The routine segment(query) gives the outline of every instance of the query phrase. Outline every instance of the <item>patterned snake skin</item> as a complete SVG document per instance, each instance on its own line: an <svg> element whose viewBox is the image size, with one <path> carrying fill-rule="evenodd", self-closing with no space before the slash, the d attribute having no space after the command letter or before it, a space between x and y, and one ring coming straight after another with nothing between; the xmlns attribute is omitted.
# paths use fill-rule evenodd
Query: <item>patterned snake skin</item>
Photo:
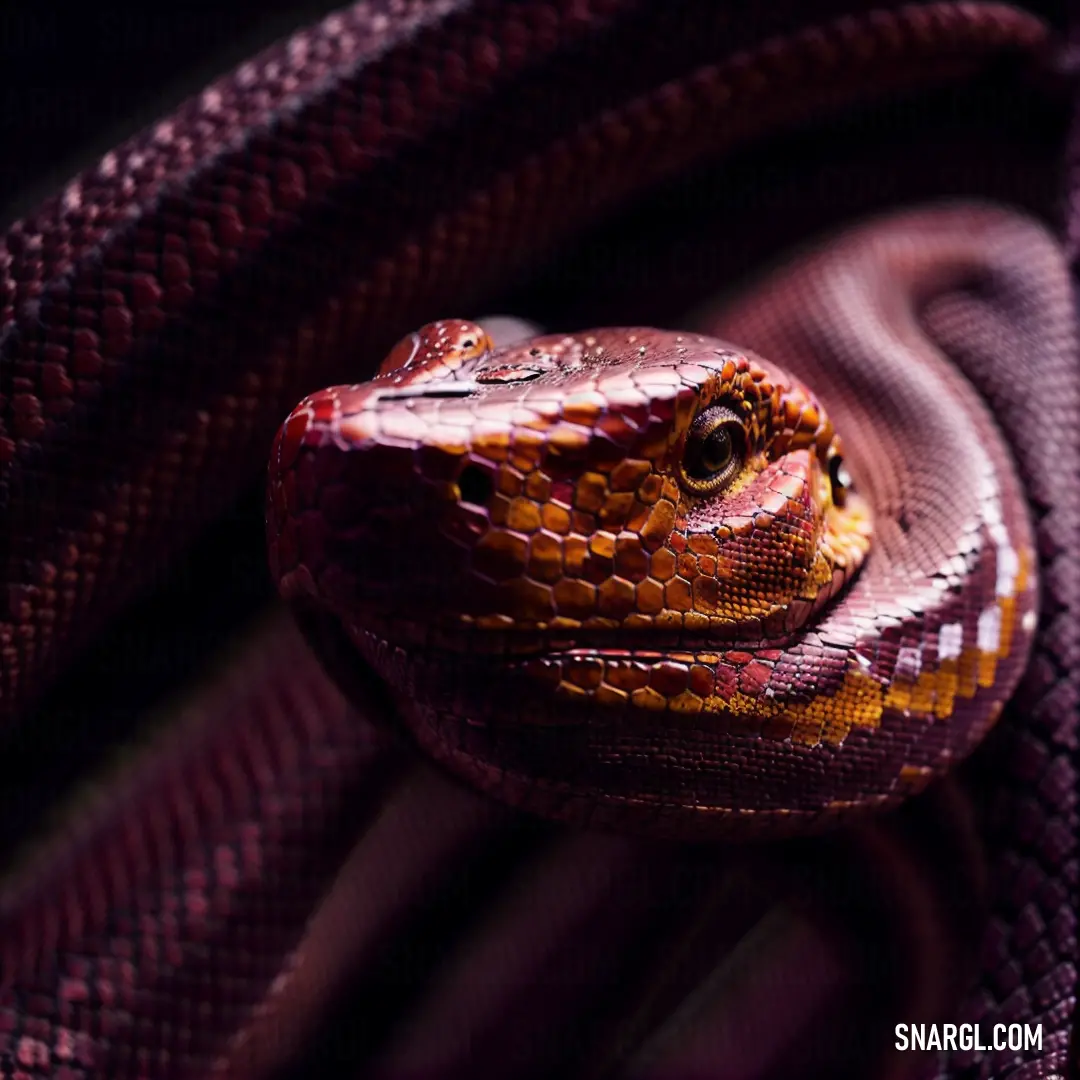
<svg viewBox="0 0 1080 1080"><path fill-rule="evenodd" d="M884 11L833 3L816 27L782 8L732 17L710 0L655 4L624 0L366 0L257 57L101 160L4 235L0 353L0 717L17 732L73 662L262 471L274 432L296 400L328 383L361 378L407 329L485 299L514 271L659 182L741 141L851 104L962 80L1010 59L1039 60L1049 35L1039 18L1004 4L929 3ZM584 729L460 724L477 707L505 717L501 699L418 702L408 721L429 748L463 770L525 778L503 794L551 815L674 831L736 801L777 820L785 761L819 778L802 810L816 818L908 788L968 749L1025 668L1020 692L995 729L1006 749L989 830L996 870L984 973L966 1015L1042 1019L1048 1040L1016 1077L1061 1076L1075 1000L1075 723L1076 495L1051 479L1077 475L1074 319L1062 262L1041 233L1004 217L1006 250L959 253L923 315L935 338L986 401L994 420L942 359L933 370L944 394L905 378L902 394L932 398L923 423L942 441L961 440L940 408L955 402L978 437L949 467L972 469L971 505L957 511L957 489L901 491L902 505L929 510L905 532L887 486L922 472L895 471L866 446L875 389L845 390L812 360L834 348L854 381L865 370L839 323L790 326L765 302L705 331L739 343L728 390L756 406L752 459L734 482L755 524L732 528L733 566L764 559L752 530L789 528L775 549L805 556L779 594L772 574L753 576L720 654L704 663L694 598L716 590L721 554L691 547L709 512L673 480L682 458L642 444L631 458L659 484L649 569L669 550L677 572L595 580L597 615L604 581L664 582L662 607L683 621L664 630L692 660L623 665L603 650L627 648L596 634L598 662L537 672L526 654L515 671L529 688L557 677L564 696L628 694L636 745L586 744L584 759L543 749ZM366 721L386 719L379 695L347 702L327 681L290 626L271 618L212 680L192 690L169 734L18 861L0 892L0 1070L28 1077L266 1076L295 1053L335 988L334 958L384 934L409 887L503 827L496 810L417 779L388 810L379 798L415 768ZM719 768L705 779L645 754L664 725L631 697L639 690L723 705L731 744L784 747L785 715L798 715L770 785ZM388 869L387 848L350 854L359 829L397 814L432 846ZM718 393L726 372L684 360L682 386L653 434L678 441L704 379ZM802 629L899 600L888 624L852 621L814 657ZM574 520L537 561L552 588L567 577L568 543L604 531ZM856 487L872 507L869 557L862 516L827 439L826 412L841 435ZM373 644L388 619L374 590L375 623L356 628L376 665L400 680L403 665ZM933 586L939 566L910 560L930 534L960 560ZM1004 1075L1014 1060L943 1061L947 1076ZM596 481L597 513L632 514L632 494ZM514 514L575 503L523 487ZM915 430L898 425L892 463L922 457ZM829 279L818 266L790 287L790 305ZM815 703L843 694L845 739ZM663 401L649 357L633 359L651 402ZM483 395L508 402L523 390L496 374ZM423 693L455 692L434 667L422 680ZM903 694L921 739L902 746ZM512 538L494 545L504 571L521 552ZM630 594L618 584L608 590L625 623ZM441 654L468 661L455 627ZM464 610L447 582L440 617ZM580 620L584 589L575 587L565 609ZM871 792L844 772L849 751ZM756 365L789 396L765 393ZM616 542L592 567L625 558ZM895 311L880 331L904 339ZM912 596L885 577L901 567ZM889 271L910 282L901 251ZM408 647L410 664L436 655ZM598 859L586 839L576 859Z"/></svg>

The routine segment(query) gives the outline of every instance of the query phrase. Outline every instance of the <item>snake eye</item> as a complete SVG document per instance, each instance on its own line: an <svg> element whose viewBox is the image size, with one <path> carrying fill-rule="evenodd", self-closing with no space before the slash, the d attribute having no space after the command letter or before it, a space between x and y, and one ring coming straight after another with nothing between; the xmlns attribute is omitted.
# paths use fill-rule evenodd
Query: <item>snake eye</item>
<svg viewBox="0 0 1080 1080"><path fill-rule="evenodd" d="M701 413L693 422L687 436L682 471L685 486L695 493L711 493L725 487L739 473L745 454L745 433L742 423L734 412L726 406L714 406Z"/></svg>
<svg viewBox="0 0 1080 1080"><path fill-rule="evenodd" d="M845 505L847 491L852 487L852 480L841 456L838 452L829 459L829 475L832 499L836 506L841 507Z"/></svg>

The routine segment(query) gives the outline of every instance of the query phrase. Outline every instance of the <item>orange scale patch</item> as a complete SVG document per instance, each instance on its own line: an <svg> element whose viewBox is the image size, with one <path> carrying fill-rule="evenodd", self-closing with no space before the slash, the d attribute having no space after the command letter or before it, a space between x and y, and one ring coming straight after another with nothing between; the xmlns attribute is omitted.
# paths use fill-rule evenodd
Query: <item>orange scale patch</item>
<svg viewBox="0 0 1080 1080"><path fill-rule="evenodd" d="M655 615L664 609L664 589L662 585L651 577L637 584L637 608L643 615Z"/></svg>
<svg viewBox="0 0 1080 1080"><path fill-rule="evenodd" d="M538 531L541 526L541 521L539 508L533 500L525 497L516 497L510 503L506 518L506 525L513 530L524 533L530 533Z"/></svg>
<svg viewBox="0 0 1080 1080"><path fill-rule="evenodd" d="M529 544L527 569L530 576L538 581L553 584L560 582L564 577L562 544L559 538L547 532L539 532L530 539Z"/></svg>
<svg viewBox="0 0 1080 1080"><path fill-rule="evenodd" d="M585 581L564 577L554 584L552 594L557 610L561 616L580 620L587 618L595 612L598 601L597 587Z"/></svg>
<svg viewBox="0 0 1080 1080"><path fill-rule="evenodd" d="M611 618L622 619L634 612L636 608L636 598L634 584L620 577L612 577L601 583L598 589L598 609L601 614Z"/></svg>

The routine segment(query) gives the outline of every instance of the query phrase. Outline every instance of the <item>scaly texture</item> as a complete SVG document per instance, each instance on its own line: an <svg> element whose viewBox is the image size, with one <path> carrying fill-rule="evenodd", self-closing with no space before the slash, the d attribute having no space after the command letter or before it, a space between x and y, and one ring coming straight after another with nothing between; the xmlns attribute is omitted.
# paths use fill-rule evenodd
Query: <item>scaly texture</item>
<svg viewBox="0 0 1080 1080"><path fill-rule="evenodd" d="M1076 542L1059 521L1076 509L1070 492L1053 518L1035 486L1026 495L994 417L1018 438L1020 469L1040 476L1021 413L1055 461L1080 466L1077 352L1064 264L1046 235L1004 212L971 206L882 221L803 262L719 320L727 335L751 344L805 379L817 395L757 358L708 337L647 330L591 331L495 349L479 326L440 322L401 342L372 383L330 388L301 402L283 426L271 458L267 513L272 567L283 595L338 620L368 663L392 685L401 715L421 746L500 798L559 818L683 836L801 829L901 799L965 756L996 720L1019 682L1036 626L1034 518L1038 523L1045 598L1031 695L1047 662L1077 678L1061 637L1063 611L1072 610ZM1005 727L1016 770L1041 772L1037 798L1016 795L1008 776L995 787L996 903L986 947L986 973L967 1018L1039 1020L1045 1044L1018 1076L1054 1075L1062 1067L1075 999L1076 826L1075 703L1057 687ZM862 501L849 490L834 421L873 516L874 548L861 569L870 531ZM1019 1063L1006 1051L978 1063L985 1076ZM1041 316L1062 335L1049 343L1027 329ZM422 559L401 538L424 537Z"/></svg>

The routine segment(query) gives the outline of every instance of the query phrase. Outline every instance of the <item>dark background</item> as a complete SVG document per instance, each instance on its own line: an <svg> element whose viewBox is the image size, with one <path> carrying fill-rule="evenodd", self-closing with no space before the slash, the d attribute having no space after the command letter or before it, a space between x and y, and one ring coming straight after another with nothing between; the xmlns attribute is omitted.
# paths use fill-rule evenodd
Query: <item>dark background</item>
<svg viewBox="0 0 1080 1080"><path fill-rule="evenodd" d="M79 4L71 0L18 1L0 6L0 225L5 226L116 143L174 108L177 103L264 46L341 5L328 0L271 0L255 5L193 0L181 3L152 0Z"/></svg>

